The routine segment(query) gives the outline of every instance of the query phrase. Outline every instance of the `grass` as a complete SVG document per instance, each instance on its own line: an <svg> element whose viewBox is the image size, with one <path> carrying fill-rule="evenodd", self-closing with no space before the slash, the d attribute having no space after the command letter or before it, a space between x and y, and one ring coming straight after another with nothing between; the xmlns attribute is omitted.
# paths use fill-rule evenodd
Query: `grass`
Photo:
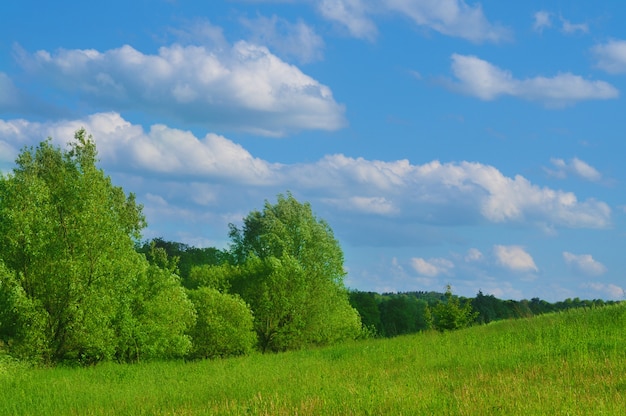
<svg viewBox="0 0 626 416"><path fill-rule="evenodd" d="M626 408L626 304L596 309L583 309L520 320L499 322L449 333L428 333L383 340L367 340L330 347L271 355L256 354L234 359L194 362L167 362L124 365L109 363L87 368L31 368L7 359L0 359L0 414L15 415L218 415L222 414L281 415L378 415L382 414L407 415L455 414L462 415L620 415Z"/></svg>

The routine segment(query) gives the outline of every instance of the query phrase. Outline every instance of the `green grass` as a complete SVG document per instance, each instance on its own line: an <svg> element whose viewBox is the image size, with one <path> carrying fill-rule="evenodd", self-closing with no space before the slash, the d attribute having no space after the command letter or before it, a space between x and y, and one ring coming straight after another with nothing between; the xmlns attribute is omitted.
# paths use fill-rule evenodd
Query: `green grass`
<svg viewBox="0 0 626 416"><path fill-rule="evenodd" d="M505 321L449 333L428 333L383 340L366 340L332 347L270 355L254 355L233 359L184 363L172 362L121 365L110 363L88 368L31 368L7 359L0 359L0 415L165 415L225 414L300 415L316 414L357 415L428 415L432 414L487 415L621 415L626 410L626 304L597 309L576 310L521 320Z"/></svg>

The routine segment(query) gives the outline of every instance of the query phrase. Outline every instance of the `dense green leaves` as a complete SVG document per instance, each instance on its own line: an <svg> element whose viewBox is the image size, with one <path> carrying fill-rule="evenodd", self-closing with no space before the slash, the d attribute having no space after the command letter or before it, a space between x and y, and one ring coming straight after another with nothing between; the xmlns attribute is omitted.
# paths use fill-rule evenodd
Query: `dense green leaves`
<svg viewBox="0 0 626 416"><path fill-rule="evenodd" d="M462 304L459 298L452 295L451 286L447 284L445 295L446 301L437 304L432 313L433 319L433 326L440 331L461 329L470 326L479 314L473 311L471 302L467 301Z"/></svg>
<svg viewBox="0 0 626 416"><path fill-rule="evenodd" d="M158 271L148 267L145 257L134 250L135 244L145 223L141 205L136 204L134 194L127 195L96 167L97 152L94 141L80 129L66 152L52 145L51 140L44 141L36 148L25 148L17 159L13 173L0 178L0 258L5 264L0 303L8 306L13 316L0 322L0 330L10 351L15 354L48 362L70 361L93 362L112 358L137 359L142 352L149 356L182 355L190 346L180 336L191 321L180 316L193 316L193 311L179 285L170 278L171 273ZM166 323L172 319L180 320L174 327ZM171 309L180 308L186 311L176 315ZM170 302L162 312L164 298Z"/></svg>
<svg viewBox="0 0 626 416"><path fill-rule="evenodd" d="M190 330L190 334L193 339L193 348L189 356L196 358L213 358L233 356L249 353L256 345L257 341L253 326L253 315L247 304L238 296L221 293L215 289L203 287L188 292L197 312L197 321L194 327Z"/></svg>
<svg viewBox="0 0 626 416"><path fill-rule="evenodd" d="M239 269L232 281L232 290L250 304L255 316L255 325L261 349L275 351L298 348L313 344L318 345L332 343L342 339L356 337L360 331L360 320L358 314L349 304L346 290L343 284L343 253L328 224L314 216L309 204L301 204L290 194L285 196L279 194L277 204L266 203L263 212L253 211L245 218L242 230L231 225L232 252L234 260Z"/></svg>

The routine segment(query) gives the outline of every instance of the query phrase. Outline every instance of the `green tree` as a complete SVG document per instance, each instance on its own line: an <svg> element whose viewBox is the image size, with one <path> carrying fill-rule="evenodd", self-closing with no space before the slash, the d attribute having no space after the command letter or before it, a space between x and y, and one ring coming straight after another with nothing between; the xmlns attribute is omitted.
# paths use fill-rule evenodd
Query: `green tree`
<svg viewBox="0 0 626 416"><path fill-rule="evenodd" d="M363 327L375 336L384 335L384 331L381 319L381 313L376 298L380 296L376 293L372 292L350 291L349 298L351 305L359 312Z"/></svg>
<svg viewBox="0 0 626 416"><path fill-rule="evenodd" d="M194 304L197 315L197 321L189 332L193 340L193 346L189 356L193 358L212 358L233 356L247 354L255 347L257 342L256 335L254 331L253 316L249 307L239 296L222 293L215 289L206 287L187 291L190 298Z"/></svg>
<svg viewBox="0 0 626 416"><path fill-rule="evenodd" d="M478 314L473 311L471 302L467 301L462 305L460 299L452 294L451 286L447 284L445 295L446 300L437 304L432 312L433 318L433 324L435 328L441 331L459 329L467 327L474 322Z"/></svg>
<svg viewBox="0 0 626 416"><path fill-rule="evenodd" d="M168 258L173 259L177 259L177 267L176 272L181 278L182 283L186 288L193 289L198 287L197 283L191 275L191 271L195 267L218 265L226 263L228 259L226 252L212 247L200 248L177 242L167 241L159 238L148 241L137 247L138 251L148 255L152 247L161 248L167 253Z"/></svg>
<svg viewBox="0 0 626 416"><path fill-rule="evenodd" d="M218 290L220 292L225 293L229 292L232 278L238 273L237 267L229 264L223 264L219 265L210 265L192 266L187 282L188 284L187 288L195 288L206 287Z"/></svg>
<svg viewBox="0 0 626 416"><path fill-rule="evenodd" d="M13 353L50 362L68 360L90 362L113 358L130 344L141 346L145 350L147 346L127 331L151 313L149 307L138 310L134 308L138 299L161 296L161 294L149 295L139 281L153 278L155 273L149 268L145 257L134 250L145 222L141 206L137 204L133 194L126 195L120 187L113 186L109 177L96 166L97 154L95 142L80 129L66 151L52 145L50 138L35 148L26 148L19 155L13 173L0 177L0 259L4 261L8 276L3 281L0 304L10 304L19 327L14 329L9 321L2 321L0 331L8 339L5 343ZM154 317L153 322L171 317ZM185 301L181 296L176 301Z"/></svg>
<svg viewBox="0 0 626 416"><path fill-rule="evenodd" d="M361 328L358 312L349 305L347 290L344 285L343 253L328 224L316 218L309 204L301 204L289 193L287 197L279 194L277 203L273 205L266 201L263 212L253 211L244 220L243 228L239 229L231 224L232 256L239 270L232 282L232 290L240 295L252 308L261 349L276 351L297 348L312 344L329 344L345 338L357 337Z"/></svg>

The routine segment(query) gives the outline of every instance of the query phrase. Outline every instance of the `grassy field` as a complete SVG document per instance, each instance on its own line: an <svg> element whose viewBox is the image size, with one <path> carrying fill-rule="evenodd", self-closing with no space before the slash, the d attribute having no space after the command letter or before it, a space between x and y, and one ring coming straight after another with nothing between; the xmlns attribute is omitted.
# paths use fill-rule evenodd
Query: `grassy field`
<svg viewBox="0 0 626 416"><path fill-rule="evenodd" d="M172 362L120 365L109 363L88 368L33 369L5 358L0 361L0 415L193 415L197 414L326 415L446 415L623 415L626 410L626 304L597 309L576 310L515 321L504 321L450 333L429 333L384 340L367 340L327 348L268 355L257 354L241 358L198 362Z"/></svg>

